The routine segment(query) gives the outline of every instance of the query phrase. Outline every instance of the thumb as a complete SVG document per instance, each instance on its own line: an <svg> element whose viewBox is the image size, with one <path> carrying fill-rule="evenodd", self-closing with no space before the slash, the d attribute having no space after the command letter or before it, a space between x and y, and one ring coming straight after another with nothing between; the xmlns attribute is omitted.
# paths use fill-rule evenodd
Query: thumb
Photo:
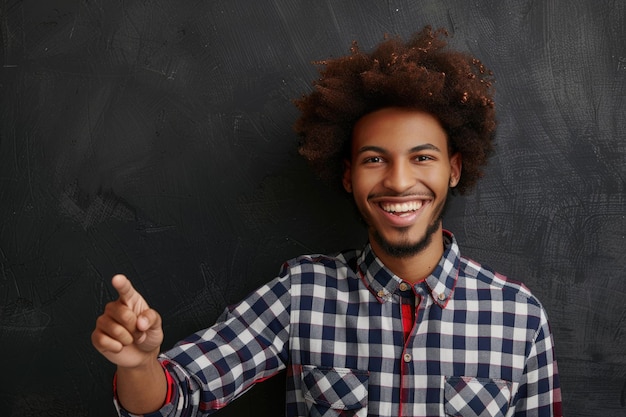
<svg viewBox="0 0 626 417"><path fill-rule="evenodd" d="M154 309L147 309L140 314L137 320L137 329L139 332L136 342L142 350L151 350L160 346L163 340L162 324L160 315Z"/></svg>
<svg viewBox="0 0 626 417"><path fill-rule="evenodd" d="M161 318L159 314L155 310L151 309L147 309L140 314L137 319L137 323L136 325L138 330L142 332L160 328L161 324Z"/></svg>

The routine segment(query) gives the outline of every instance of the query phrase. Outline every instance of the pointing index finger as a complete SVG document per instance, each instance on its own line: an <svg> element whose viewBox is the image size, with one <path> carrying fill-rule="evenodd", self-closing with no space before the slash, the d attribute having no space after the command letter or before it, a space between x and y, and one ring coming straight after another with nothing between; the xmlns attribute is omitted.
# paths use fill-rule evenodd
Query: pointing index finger
<svg viewBox="0 0 626 417"><path fill-rule="evenodd" d="M116 290L118 292L120 301L126 304L130 301L133 296L137 293L131 283L126 276L119 274L113 277L111 282L113 286Z"/></svg>

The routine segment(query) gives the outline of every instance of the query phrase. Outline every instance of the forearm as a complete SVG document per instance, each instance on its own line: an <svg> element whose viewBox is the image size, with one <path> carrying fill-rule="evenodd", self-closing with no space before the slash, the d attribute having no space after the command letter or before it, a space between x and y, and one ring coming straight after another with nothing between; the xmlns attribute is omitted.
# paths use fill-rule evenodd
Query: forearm
<svg viewBox="0 0 626 417"><path fill-rule="evenodd" d="M156 358L143 366L135 368L130 368L118 367L117 372L116 382L117 397L120 404L124 409L134 414L144 414L156 411L164 405L167 393L167 380L163 368Z"/></svg>

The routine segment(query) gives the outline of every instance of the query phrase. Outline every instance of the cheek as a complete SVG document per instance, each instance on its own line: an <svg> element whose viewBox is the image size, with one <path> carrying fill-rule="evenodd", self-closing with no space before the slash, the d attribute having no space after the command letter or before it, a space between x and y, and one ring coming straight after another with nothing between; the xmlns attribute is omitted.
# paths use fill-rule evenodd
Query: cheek
<svg viewBox="0 0 626 417"><path fill-rule="evenodd" d="M437 188L448 188L451 174L451 171L447 170L434 170L429 172L428 172L424 178L428 183Z"/></svg>
<svg viewBox="0 0 626 417"><path fill-rule="evenodd" d="M352 188L352 192L354 195L355 199L365 199L372 192L375 187L376 181L371 175L366 175L362 172L352 176L352 183L351 181Z"/></svg>
<svg viewBox="0 0 626 417"><path fill-rule="evenodd" d="M357 183L353 182L352 185L352 194L354 199L357 203L358 204L362 201L367 199L367 195L368 195L367 191L365 191L363 186L361 183Z"/></svg>

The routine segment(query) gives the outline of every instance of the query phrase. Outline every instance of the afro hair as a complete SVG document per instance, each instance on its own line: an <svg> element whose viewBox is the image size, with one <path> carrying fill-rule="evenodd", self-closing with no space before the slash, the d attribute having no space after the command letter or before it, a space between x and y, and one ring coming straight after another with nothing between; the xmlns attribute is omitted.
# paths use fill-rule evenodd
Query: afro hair
<svg viewBox="0 0 626 417"><path fill-rule="evenodd" d="M352 43L351 53L345 56L318 62L320 78L313 82L313 92L294 101L301 114L293 127L300 138L299 152L309 163L319 177L340 184L344 160L349 159L350 145L353 127L360 118L373 111L386 107L405 107L428 112L439 120L447 134L450 152L460 152L463 161L461 179L454 191L464 195L475 186L492 151L496 125L492 74L479 60L464 53L446 49L448 32L443 29L433 30L428 26L405 42L398 37L387 37L370 53L361 52L356 42Z"/></svg>

